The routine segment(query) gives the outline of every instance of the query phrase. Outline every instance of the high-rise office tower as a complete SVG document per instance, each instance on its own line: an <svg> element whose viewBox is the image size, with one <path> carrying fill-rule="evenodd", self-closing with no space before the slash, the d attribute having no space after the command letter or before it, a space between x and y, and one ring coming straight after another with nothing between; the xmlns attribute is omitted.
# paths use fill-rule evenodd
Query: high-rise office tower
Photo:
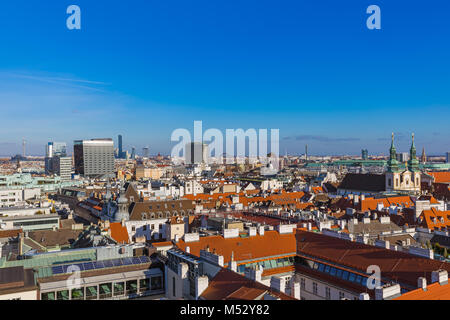
<svg viewBox="0 0 450 320"><path fill-rule="evenodd" d="M410 160L410 157L409 153L405 152L401 152L403 153L398 153L397 156L397 161L398 161L402 163L406 162Z"/></svg>
<svg viewBox="0 0 450 320"><path fill-rule="evenodd" d="M122 143L122 135L118 135L118 158L122 159L124 158L123 154Z"/></svg>
<svg viewBox="0 0 450 320"><path fill-rule="evenodd" d="M72 157L54 156L51 161L52 165L52 172L55 174L60 176L62 181L67 181L71 180L72 162Z"/></svg>
<svg viewBox="0 0 450 320"><path fill-rule="evenodd" d="M143 156L144 158L148 158L149 156L149 147L147 146L143 148Z"/></svg>
<svg viewBox="0 0 450 320"><path fill-rule="evenodd" d="M110 176L110 177L114 175L114 144L112 138L107 138L104 139L78 140L74 141L74 152L75 172L82 175L92 177L104 175Z"/></svg>
<svg viewBox="0 0 450 320"><path fill-rule="evenodd" d="M193 164L206 163L208 160L208 145L200 142L193 142L186 144L185 151L185 163L188 164Z"/></svg>
<svg viewBox="0 0 450 320"><path fill-rule="evenodd" d="M133 161L136 157L135 151L135 147L133 145L131 155L131 159L133 159Z"/></svg>
<svg viewBox="0 0 450 320"><path fill-rule="evenodd" d="M53 163L54 163L53 159L56 157L67 157L66 144L65 142L48 142L47 146L46 147L45 168L45 173L48 174L59 174L53 167Z"/></svg>
<svg viewBox="0 0 450 320"><path fill-rule="evenodd" d="M450 152L447 152L446 155L446 163L450 163Z"/></svg>
<svg viewBox="0 0 450 320"><path fill-rule="evenodd" d="M362 160L368 160L368 151L367 149L363 149L362 152Z"/></svg>

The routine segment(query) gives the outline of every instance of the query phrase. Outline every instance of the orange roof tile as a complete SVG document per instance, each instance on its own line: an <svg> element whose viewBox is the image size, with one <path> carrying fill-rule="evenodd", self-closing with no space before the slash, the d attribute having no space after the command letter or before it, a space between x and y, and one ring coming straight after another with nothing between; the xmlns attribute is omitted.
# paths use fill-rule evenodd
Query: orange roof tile
<svg viewBox="0 0 450 320"><path fill-rule="evenodd" d="M450 183L450 171L446 172L428 172L426 173L430 175L434 178L434 182L437 183Z"/></svg>
<svg viewBox="0 0 450 320"><path fill-rule="evenodd" d="M296 254L296 242L295 233L285 234L281 234L276 231L266 231L263 236L259 235L243 238L239 237L226 239L221 236L214 236L200 237L199 241L186 243L181 239L176 245L185 252L186 247L190 247L190 253L196 256L200 256L200 250L205 249L208 245L211 252L215 249L217 254L224 256L224 263L229 263L233 251L235 261L240 261L262 259L271 256Z"/></svg>
<svg viewBox="0 0 450 320"><path fill-rule="evenodd" d="M421 288L414 290L408 292L394 299L395 300L450 300L450 284L441 285L437 282L427 286L427 290L425 291Z"/></svg>
<svg viewBox="0 0 450 320"><path fill-rule="evenodd" d="M114 222L116 223L110 223L111 236L113 239L119 243L129 243L129 234L128 236L127 228L124 226L119 222Z"/></svg>

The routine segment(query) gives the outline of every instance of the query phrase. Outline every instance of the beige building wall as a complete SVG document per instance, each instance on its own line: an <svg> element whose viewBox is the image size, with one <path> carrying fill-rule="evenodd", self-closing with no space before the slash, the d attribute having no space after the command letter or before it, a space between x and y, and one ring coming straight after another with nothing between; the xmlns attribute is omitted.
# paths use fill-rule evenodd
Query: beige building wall
<svg viewBox="0 0 450 320"><path fill-rule="evenodd" d="M0 300L37 300L37 290L30 290L32 291L28 291L13 293L8 294L0 295Z"/></svg>

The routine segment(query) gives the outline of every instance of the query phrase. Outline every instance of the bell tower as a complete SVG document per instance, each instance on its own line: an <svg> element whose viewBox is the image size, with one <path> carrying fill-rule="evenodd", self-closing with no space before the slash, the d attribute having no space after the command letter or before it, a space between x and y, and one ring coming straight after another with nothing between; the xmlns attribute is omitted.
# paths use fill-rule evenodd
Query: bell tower
<svg viewBox="0 0 450 320"><path fill-rule="evenodd" d="M387 163L387 170L385 174L385 190L388 191L392 191L398 189L400 186L400 172L398 163L397 158L396 149L394 143L394 133L392 133L391 138L390 157Z"/></svg>
<svg viewBox="0 0 450 320"><path fill-rule="evenodd" d="M414 139L414 133L412 133L412 142L410 150L410 159L408 162L408 168L411 173L411 182L414 192L419 193L420 193L421 189L421 175L419 167L419 161L416 156L416 149Z"/></svg>

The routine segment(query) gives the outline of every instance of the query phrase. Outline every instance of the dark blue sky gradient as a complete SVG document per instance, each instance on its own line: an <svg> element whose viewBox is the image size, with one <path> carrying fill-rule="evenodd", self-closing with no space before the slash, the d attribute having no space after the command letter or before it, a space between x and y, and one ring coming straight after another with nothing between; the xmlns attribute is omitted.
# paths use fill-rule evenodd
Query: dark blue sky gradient
<svg viewBox="0 0 450 320"><path fill-rule="evenodd" d="M449 1L352 1L251 0L205 1L146 0L114 1L97 0L47 1L15 0L2 3L0 10L0 106L3 120L0 132L0 155L20 152L22 136L28 141L30 153L42 154L47 141L66 141L70 145L74 139L123 136L125 147L150 145L150 154L171 152L170 133L177 128L192 129L194 120L203 120L203 128L244 128L280 128L280 153L302 153L307 142L311 154L359 154L362 148L368 148L370 154L387 154L391 131L399 133L398 150L405 151L409 148L411 131L416 133L416 145L420 152L424 145L428 154L442 154L449 150L450 120L450 30L448 14L450 5ZM66 9L72 3L81 7L82 30L72 32L66 28ZM368 30L366 9L371 3L381 7L381 30Z"/></svg>

